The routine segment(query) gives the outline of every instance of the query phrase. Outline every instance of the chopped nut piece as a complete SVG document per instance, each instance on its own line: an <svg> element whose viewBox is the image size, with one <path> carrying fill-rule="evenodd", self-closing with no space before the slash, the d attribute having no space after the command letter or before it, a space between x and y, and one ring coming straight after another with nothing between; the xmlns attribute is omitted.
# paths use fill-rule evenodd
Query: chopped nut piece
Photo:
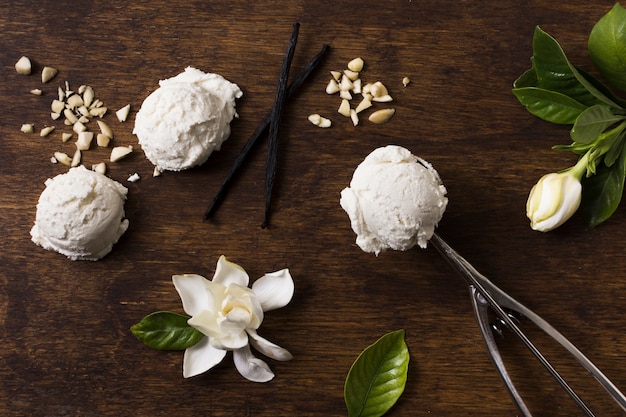
<svg viewBox="0 0 626 417"><path fill-rule="evenodd" d="M32 89L34 90L30 90L30 92L31 94L41 96L43 93L41 89Z"/></svg>
<svg viewBox="0 0 626 417"><path fill-rule="evenodd" d="M99 173L104 175L106 172L106 164L103 162L100 163L92 165L92 170Z"/></svg>
<svg viewBox="0 0 626 417"><path fill-rule="evenodd" d="M350 117L352 121L354 126L357 126L359 122L359 118L355 109L351 109L350 112Z"/></svg>
<svg viewBox="0 0 626 417"><path fill-rule="evenodd" d="M115 162L125 157L130 154L133 150L133 147L130 145L126 146L122 146L114 147L111 152L110 159L111 162Z"/></svg>
<svg viewBox="0 0 626 417"><path fill-rule="evenodd" d="M362 88L362 82L360 78L357 79L353 81L353 87L352 91L356 94L361 94Z"/></svg>
<svg viewBox="0 0 626 417"><path fill-rule="evenodd" d="M352 100L352 93L351 95L350 91L340 91L339 94L340 98L347 100Z"/></svg>
<svg viewBox="0 0 626 417"><path fill-rule="evenodd" d="M333 78L337 81L341 78L342 74L340 71L331 71L331 74Z"/></svg>
<svg viewBox="0 0 626 417"><path fill-rule="evenodd" d="M308 116L308 120L313 124L319 126L319 125L321 122L321 116L318 114L312 114Z"/></svg>
<svg viewBox="0 0 626 417"><path fill-rule="evenodd" d="M78 122L78 119L74 113L69 109L64 109L63 111L63 115L64 115L66 120L69 121L70 124L74 124Z"/></svg>
<svg viewBox="0 0 626 417"><path fill-rule="evenodd" d="M340 91L339 86L339 85L337 81L333 79L331 79L327 85L325 90L327 94L334 94Z"/></svg>
<svg viewBox="0 0 626 417"><path fill-rule="evenodd" d="M89 110L84 104L76 109L78 113L79 114L85 117L91 116L90 115Z"/></svg>
<svg viewBox="0 0 626 417"><path fill-rule="evenodd" d="M353 82L345 75L343 76L342 76L340 84L340 90L343 91L349 91L353 89Z"/></svg>
<svg viewBox="0 0 626 417"><path fill-rule="evenodd" d="M411 81L408 76L407 78L406 76L402 79L402 83L405 88Z"/></svg>
<svg viewBox="0 0 626 417"><path fill-rule="evenodd" d="M127 178L128 183L129 182L136 182L140 180L140 176L136 173L135 173L131 175Z"/></svg>
<svg viewBox="0 0 626 417"><path fill-rule="evenodd" d="M373 84L372 84L370 88L370 92L374 98L383 96L388 95L388 91L386 87L379 81L378 81Z"/></svg>
<svg viewBox="0 0 626 417"><path fill-rule="evenodd" d="M344 76L345 74L347 78L353 81L359 78L359 73L354 71L348 70L344 70Z"/></svg>
<svg viewBox="0 0 626 417"><path fill-rule="evenodd" d="M83 101L85 106L89 107L92 103L95 95L93 90L91 86L86 86L83 93Z"/></svg>
<svg viewBox="0 0 626 417"><path fill-rule="evenodd" d="M326 128L331 126L331 121L328 119L323 117L318 114L313 114L309 115L308 120L316 126Z"/></svg>
<svg viewBox="0 0 626 417"><path fill-rule="evenodd" d="M384 109L373 112L368 118L370 122L377 124L382 124L388 122L394 114L395 113L395 109L391 108L386 108L388 109Z"/></svg>
<svg viewBox="0 0 626 417"><path fill-rule="evenodd" d="M83 131L79 133L78 134L78 138L76 142L76 148L79 150L87 150L90 148L92 140L93 140L94 133L92 132Z"/></svg>
<svg viewBox="0 0 626 417"><path fill-rule="evenodd" d="M129 104L116 111L116 115L119 121L122 122L126 121L127 118L130 110L130 104Z"/></svg>
<svg viewBox="0 0 626 417"><path fill-rule="evenodd" d="M73 124L73 129L76 133L80 133L86 131L87 129L85 125L82 122L78 121L77 122Z"/></svg>
<svg viewBox="0 0 626 417"><path fill-rule="evenodd" d="M22 124L21 128L21 132L26 133L33 133L34 131L34 125L32 124Z"/></svg>
<svg viewBox="0 0 626 417"><path fill-rule="evenodd" d="M68 166L71 166L72 160L67 154L60 152L55 152L54 155L54 157L58 162Z"/></svg>
<svg viewBox="0 0 626 417"><path fill-rule="evenodd" d="M371 100L366 97L363 98L363 99L355 109L356 113L359 113L364 110L372 106Z"/></svg>
<svg viewBox="0 0 626 417"><path fill-rule="evenodd" d="M69 133L65 132L63 133L62 134L62 141L65 142L69 141L72 137L73 136L72 133Z"/></svg>
<svg viewBox="0 0 626 417"><path fill-rule="evenodd" d="M157 177L161 175L161 171L155 166L153 172L153 177Z"/></svg>
<svg viewBox="0 0 626 417"><path fill-rule="evenodd" d="M77 149L74 154L72 160L70 164L71 167L77 167L80 163L80 162L82 155L80 150L78 149Z"/></svg>
<svg viewBox="0 0 626 417"><path fill-rule="evenodd" d="M66 101L67 105L70 109L75 109L85 104L81 96L77 94L72 94L74 95L69 96Z"/></svg>
<svg viewBox="0 0 626 417"><path fill-rule="evenodd" d="M113 134L112 130L105 122L98 120L97 123L102 133L107 136L111 139L113 139Z"/></svg>
<svg viewBox="0 0 626 417"><path fill-rule="evenodd" d="M66 101L65 100L66 95L64 91L61 87L58 87L58 100L62 102Z"/></svg>
<svg viewBox="0 0 626 417"><path fill-rule="evenodd" d="M25 56L23 56L16 62L15 66L16 72L23 75L27 75L31 74L32 68L31 62L29 58Z"/></svg>
<svg viewBox="0 0 626 417"><path fill-rule="evenodd" d="M49 135L55 128L54 126L46 126L48 127L44 127L40 132L40 136L42 137L45 137Z"/></svg>
<svg viewBox="0 0 626 417"><path fill-rule="evenodd" d="M81 116L78 120L78 122L85 124L89 122L90 120L89 118L85 116Z"/></svg>
<svg viewBox="0 0 626 417"><path fill-rule="evenodd" d="M338 110L338 113L346 117L350 117L350 105L348 100L347 99L343 99Z"/></svg>
<svg viewBox="0 0 626 417"><path fill-rule="evenodd" d="M101 106L103 107L98 107L90 108L89 111L90 115L94 117L98 117L102 118L105 114L107 111L107 107L105 107Z"/></svg>
<svg viewBox="0 0 626 417"><path fill-rule="evenodd" d="M58 70L52 67L45 66L42 71L42 83L46 83L53 79L57 74Z"/></svg>
<svg viewBox="0 0 626 417"><path fill-rule="evenodd" d="M59 113L51 112L50 115L52 120L56 120L60 118L61 114Z"/></svg>
<svg viewBox="0 0 626 417"><path fill-rule="evenodd" d="M360 57L354 59L349 62L347 66L349 70L353 71L358 72L362 71L364 65L364 61Z"/></svg>
<svg viewBox="0 0 626 417"><path fill-rule="evenodd" d="M320 124L318 126L321 128L330 128L332 123L330 119L322 117L321 120Z"/></svg>
<svg viewBox="0 0 626 417"><path fill-rule="evenodd" d="M51 104L51 110L56 113L63 113L65 109L65 103L62 101L55 99Z"/></svg>
<svg viewBox="0 0 626 417"><path fill-rule="evenodd" d="M98 133L97 136L97 145L101 147L107 147L109 144L111 139L109 136L102 133Z"/></svg>

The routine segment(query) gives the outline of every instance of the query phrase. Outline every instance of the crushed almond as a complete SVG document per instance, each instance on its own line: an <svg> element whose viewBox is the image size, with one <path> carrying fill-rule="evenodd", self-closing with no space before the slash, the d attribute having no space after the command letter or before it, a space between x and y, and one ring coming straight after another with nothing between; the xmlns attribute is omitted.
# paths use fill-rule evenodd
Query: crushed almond
<svg viewBox="0 0 626 417"><path fill-rule="evenodd" d="M32 70L32 66L31 62L29 58L25 56L23 56L16 62L15 66L16 72L19 74L26 75L30 75Z"/></svg>
<svg viewBox="0 0 626 417"><path fill-rule="evenodd" d="M52 67L45 66L42 71L42 83L46 83L53 79L57 74L58 70Z"/></svg>
<svg viewBox="0 0 626 417"><path fill-rule="evenodd" d="M55 130L55 127L53 126L46 126L40 131L40 135L41 137L45 137L49 135L51 132Z"/></svg>
<svg viewBox="0 0 626 417"><path fill-rule="evenodd" d="M388 122L395 113L395 109L391 108L386 108L388 109L384 109L373 112L368 118L370 122L377 124L382 124Z"/></svg>
<svg viewBox="0 0 626 417"><path fill-rule="evenodd" d="M132 153L133 149L132 145L127 145L129 146L122 146L114 147L111 152L110 159L111 162L115 162L126 157L127 156L131 153Z"/></svg>
<svg viewBox="0 0 626 417"><path fill-rule="evenodd" d="M127 118L130 111L130 104L129 104L116 111L116 115L119 121L122 122L126 121Z"/></svg>

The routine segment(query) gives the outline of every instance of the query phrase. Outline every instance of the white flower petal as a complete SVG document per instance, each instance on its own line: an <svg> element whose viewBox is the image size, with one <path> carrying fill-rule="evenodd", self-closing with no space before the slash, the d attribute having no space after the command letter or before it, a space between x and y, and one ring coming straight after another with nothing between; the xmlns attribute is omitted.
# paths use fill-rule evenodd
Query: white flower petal
<svg viewBox="0 0 626 417"><path fill-rule="evenodd" d="M292 359L293 357L289 351L275 344L260 336L253 330L247 330L248 334L250 337L250 341L253 347L265 355L273 359L281 361L287 361Z"/></svg>
<svg viewBox="0 0 626 417"><path fill-rule="evenodd" d="M186 274L182 275L174 275L172 278L173 283L180 296L183 306L184 311L189 315L193 316L204 310L213 310L213 296L207 288L208 280L199 275L193 274Z"/></svg>
<svg viewBox="0 0 626 417"><path fill-rule="evenodd" d="M233 357L235 365L240 374L247 379L253 382L267 382L274 378L274 374L266 363L262 360L255 357L251 351L249 345L246 346L233 352Z"/></svg>
<svg viewBox="0 0 626 417"><path fill-rule="evenodd" d="M264 311L268 311L280 308L288 304L292 298L294 293L294 283L288 269L284 269L276 272L266 274L262 277L258 279L253 283L252 288L258 299Z"/></svg>
<svg viewBox="0 0 626 417"><path fill-rule="evenodd" d="M225 350L217 349L210 345L208 336L202 339L195 345L185 350L183 361L183 376L186 378L192 377L207 371L222 361L226 354Z"/></svg>
<svg viewBox="0 0 626 417"><path fill-rule="evenodd" d="M237 264L229 261L222 254L218 260L215 273L212 279L212 282L221 284L227 286L231 284L237 284L247 288L249 281L249 276L243 268Z"/></svg>

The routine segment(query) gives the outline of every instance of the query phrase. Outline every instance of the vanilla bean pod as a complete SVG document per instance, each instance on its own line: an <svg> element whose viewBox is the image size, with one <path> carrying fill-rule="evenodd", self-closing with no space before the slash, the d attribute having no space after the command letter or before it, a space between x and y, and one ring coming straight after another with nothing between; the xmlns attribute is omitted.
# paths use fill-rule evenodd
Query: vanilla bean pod
<svg viewBox="0 0 626 417"><path fill-rule="evenodd" d="M272 115L269 128L269 142L267 154L265 189L265 210L263 222L261 227L265 228L269 225L272 191L275 180L278 150L279 128L283 113L284 106L286 99L286 93L287 85L291 64L295 51L299 30L299 23L294 23L293 30L281 68Z"/></svg>
<svg viewBox="0 0 626 417"><path fill-rule="evenodd" d="M250 153L254 146L263 135L269 126L272 114L271 110L264 118L250 137L240 152L227 175L204 214L203 218L206 220L210 218L225 195L232 180L239 169ZM291 97L302 85L319 64L330 48L330 46L325 44L320 51L302 70L287 89L286 96Z"/></svg>

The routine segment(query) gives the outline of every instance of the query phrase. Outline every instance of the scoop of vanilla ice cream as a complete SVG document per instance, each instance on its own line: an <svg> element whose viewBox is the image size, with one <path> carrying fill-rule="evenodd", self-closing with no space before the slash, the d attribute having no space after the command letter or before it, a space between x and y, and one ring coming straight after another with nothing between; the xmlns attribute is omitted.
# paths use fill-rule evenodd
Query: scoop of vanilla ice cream
<svg viewBox="0 0 626 417"><path fill-rule="evenodd" d="M243 95L239 87L217 74L207 73L188 66L184 71L176 76L159 82L160 87L147 97L136 115L133 133L137 135L139 143L148 159L161 171L167 170L176 171L187 169L204 163L213 151L219 151L222 144L230 135L230 122L237 114L235 108L235 100Z"/></svg>
<svg viewBox="0 0 626 417"><path fill-rule="evenodd" d="M404 251L416 245L425 248L446 208L448 200L446 196L447 192L436 170L426 161L414 155L407 149L394 145L374 149L355 170L349 187L341 191L340 205L349 216L352 229L357 235L356 243L363 251L377 254L388 249Z"/></svg>
<svg viewBox="0 0 626 417"><path fill-rule="evenodd" d="M30 233L33 242L48 250L52 250L62 254L73 260L97 260L109 253L122 234L127 230L129 223L124 217L124 204L128 190L119 183L103 175L79 166L46 181L46 187L40 196L37 206L36 219Z"/></svg>

